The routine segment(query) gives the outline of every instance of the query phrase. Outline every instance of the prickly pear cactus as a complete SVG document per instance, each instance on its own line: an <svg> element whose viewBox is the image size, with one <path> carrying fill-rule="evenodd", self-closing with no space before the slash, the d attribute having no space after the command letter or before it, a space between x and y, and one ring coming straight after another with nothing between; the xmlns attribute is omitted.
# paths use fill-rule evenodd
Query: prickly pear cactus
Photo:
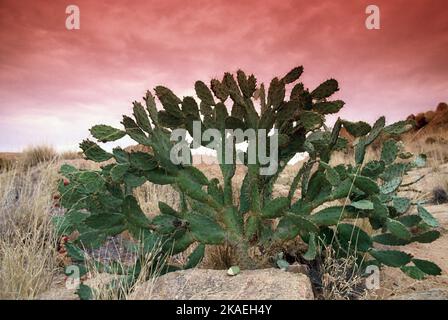
<svg viewBox="0 0 448 320"><path fill-rule="evenodd" d="M390 248L416 242L429 243L440 237L437 221L421 204L400 195L404 177L410 169L425 165L425 156L408 154L396 138L413 126L407 120L386 126L383 116L372 126L364 122L354 122L338 119L331 131L324 124L326 115L338 113L344 105L343 101L329 99L339 89L337 80L329 79L310 92L298 81L303 71L303 67L296 67L284 76L272 79L266 91L264 84L258 85L256 78L239 70L236 76L226 72L222 79L212 79L209 85L199 80L195 84L196 97L178 97L168 88L159 86L154 89L155 97L149 90L141 103L133 102L133 117L123 116L122 129L98 124L91 129L91 134L98 142L105 143L128 136L137 143L151 148L152 153L128 152L118 147L109 152L93 141L85 140L80 145L87 159L97 162L109 161L99 171L87 171L64 165L60 172L70 181L59 185L62 205L68 212L55 220L61 234L77 231L80 237L66 246L75 263L83 265L83 247L99 247L110 237L127 231L142 245L143 251L150 251L156 243L163 242L163 253L177 254L196 244L184 266L165 265L164 273L181 268L192 268L202 261L205 245L228 244L236 248L247 268L257 268L247 253L254 247L265 248L298 237L308 244L308 250L303 257L310 261L320 255L324 246L333 246L339 255L355 254L360 264L386 265L399 268L411 277L420 279L428 275L440 275L440 269L432 262L418 259L407 253ZM202 130L217 129L224 139L226 129L277 130L279 168L273 175L260 175L261 163L256 159L255 163L246 162L247 152L241 157L247 169L241 188L239 199L234 199L232 182L237 164L221 164L222 180L210 179L192 165L174 164L170 159L170 153L175 143L169 138L173 129L184 128L194 137L194 121L200 122ZM157 184L170 184L180 193L181 206L173 208L163 202L159 202L160 214L151 219L144 215L133 193L133 189L148 181ZM288 196L273 198L272 191L274 184L287 163L298 153L308 152L309 158L293 179ZM354 164L329 165L333 152L348 148L348 141L338 134L343 127L356 139L354 145ZM366 161L366 152L371 144L380 137L383 141L380 159ZM358 219L367 219L375 232L368 234L355 224ZM138 275L139 268L134 268L125 280L132 282ZM341 199L341 205L321 206ZM202 141L193 141L198 146L208 146ZM300 190L300 197L295 199L296 190ZM156 108L156 98L162 107Z"/></svg>

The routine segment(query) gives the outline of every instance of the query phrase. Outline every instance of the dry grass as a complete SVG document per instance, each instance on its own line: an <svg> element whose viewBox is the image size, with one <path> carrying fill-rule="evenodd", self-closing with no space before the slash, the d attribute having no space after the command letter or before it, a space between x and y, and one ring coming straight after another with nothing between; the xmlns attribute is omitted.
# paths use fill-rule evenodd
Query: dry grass
<svg viewBox="0 0 448 320"><path fill-rule="evenodd" d="M226 270L232 266L237 265L238 259L236 255L235 249L230 245L224 244L225 245L207 246L203 262L202 261L201 267L208 269Z"/></svg>
<svg viewBox="0 0 448 320"><path fill-rule="evenodd" d="M19 164L25 168L29 168L45 162L53 161L57 159L58 155L54 148L50 146L46 145L41 145L39 146L35 146L26 148L20 155L19 160Z"/></svg>
<svg viewBox="0 0 448 320"><path fill-rule="evenodd" d="M323 255L323 260L320 266L321 286L321 295L324 300L347 300L362 299L367 296L367 291L365 287L365 280L358 267L354 256L350 255L346 257L337 257L334 251L331 247L327 247Z"/></svg>
<svg viewBox="0 0 448 320"><path fill-rule="evenodd" d="M49 288L57 267L56 237L53 231L49 215L52 204L52 195L56 185L57 174L55 168L51 164L42 166L37 170L25 170L13 169L0 175L0 298L7 299L33 299L42 292Z"/></svg>
<svg viewBox="0 0 448 320"><path fill-rule="evenodd" d="M136 288L141 288L143 285L145 289L145 299L150 299L156 278L161 274L163 267L169 256L168 254L159 257L164 243L160 242L154 246L151 252L139 255L143 257L142 267L135 281L131 284L127 282L125 276L114 275L103 272L94 261L93 257L87 257L87 262L88 278L91 278L86 282L92 291L94 300L132 300L136 298L132 295ZM114 262L122 269L128 269L129 274L136 274L136 269L130 266L128 261L119 260ZM99 257L94 258L98 260Z"/></svg>
<svg viewBox="0 0 448 320"><path fill-rule="evenodd" d="M62 160L71 160L82 159L83 157L82 153L81 152L73 151L63 151L65 152L61 152L58 157Z"/></svg>

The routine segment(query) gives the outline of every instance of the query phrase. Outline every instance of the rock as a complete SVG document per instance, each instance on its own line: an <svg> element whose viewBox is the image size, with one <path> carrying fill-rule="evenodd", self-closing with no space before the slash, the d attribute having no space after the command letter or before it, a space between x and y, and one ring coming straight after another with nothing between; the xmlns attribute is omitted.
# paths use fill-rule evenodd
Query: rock
<svg viewBox="0 0 448 320"><path fill-rule="evenodd" d="M309 275L309 268L307 265L295 263L293 264L288 266L288 267L286 270L286 271L294 273L299 273L307 275Z"/></svg>
<svg viewBox="0 0 448 320"><path fill-rule="evenodd" d="M417 129L421 128L428 124L427 120L424 113L420 113L415 116L416 126Z"/></svg>
<svg viewBox="0 0 448 320"><path fill-rule="evenodd" d="M423 291L392 297L391 300L447 300L448 298L448 289L434 288L424 291Z"/></svg>
<svg viewBox="0 0 448 320"><path fill-rule="evenodd" d="M226 274L226 270L196 269L192 269L173 272L162 276L154 281L149 281L137 287L130 298L137 300L181 300L179 299L220 300L250 299L259 300L313 300L314 296L310 280L306 275L298 273L293 273L271 268L272 269L246 270L242 270L240 274L231 277Z"/></svg>
<svg viewBox="0 0 448 320"><path fill-rule="evenodd" d="M448 112L448 107L447 103L439 103L436 110L437 113Z"/></svg>

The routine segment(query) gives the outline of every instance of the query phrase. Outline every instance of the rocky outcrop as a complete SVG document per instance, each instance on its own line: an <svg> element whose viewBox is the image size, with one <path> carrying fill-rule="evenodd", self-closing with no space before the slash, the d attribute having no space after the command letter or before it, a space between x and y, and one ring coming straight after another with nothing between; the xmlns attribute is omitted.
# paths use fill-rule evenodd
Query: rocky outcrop
<svg viewBox="0 0 448 320"><path fill-rule="evenodd" d="M300 273L288 272L277 269L242 270L240 274L233 276L227 275L226 270L194 269L186 270L169 273L158 278L154 281L149 281L137 287L130 299L145 300L149 299L156 300L187 300L191 299L208 300L230 300L243 299L266 300L270 299L275 300L310 300L314 299L313 291L310 280L305 274Z"/></svg>
<svg viewBox="0 0 448 320"><path fill-rule="evenodd" d="M414 120L416 124L416 130L420 129L425 128L425 130L433 129L446 128L448 127L448 105L445 103L439 103L435 111L431 111L423 112L416 114L417 115L412 114L407 117L408 120Z"/></svg>

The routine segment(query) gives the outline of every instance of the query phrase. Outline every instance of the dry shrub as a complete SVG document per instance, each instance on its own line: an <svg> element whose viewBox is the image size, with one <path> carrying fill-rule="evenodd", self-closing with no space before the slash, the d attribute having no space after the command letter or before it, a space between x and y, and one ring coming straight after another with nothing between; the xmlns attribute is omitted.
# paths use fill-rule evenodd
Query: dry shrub
<svg viewBox="0 0 448 320"><path fill-rule="evenodd" d="M14 169L0 175L0 298L7 299L32 299L49 288L57 269L56 236L53 232L49 213L52 206L52 195L56 186L57 175L53 165L47 165L35 170L29 170L25 171Z"/></svg>
<svg viewBox="0 0 448 320"><path fill-rule="evenodd" d="M4 158L0 157L0 173L4 171L6 171L10 170L14 167L15 163L15 160L7 158Z"/></svg>
<svg viewBox="0 0 448 320"><path fill-rule="evenodd" d="M83 156L81 152L73 151L64 151L59 154L59 158L63 160L70 160L83 159Z"/></svg>
<svg viewBox="0 0 448 320"><path fill-rule="evenodd" d="M25 168L29 168L37 165L43 163L55 160L58 156L58 155L54 148L50 146L46 145L42 145L36 146L26 148L21 154L19 158L19 165Z"/></svg>
<svg viewBox="0 0 448 320"><path fill-rule="evenodd" d="M352 254L345 257L336 257L336 254L332 247L326 247L319 269L321 284L321 295L323 300L356 300L365 298L367 295L367 291L365 287L365 279L362 275L361 271L356 263L356 259Z"/></svg>
<svg viewBox="0 0 448 320"><path fill-rule="evenodd" d="M203 268L210 269L224 270L230 268L230 267L238 264L238 258L234 248L227 244L223 244L225 245L207 246L206 249L204 259L201 265Z"/></svg>
<svg viewBox="0 0 448 320"><path fill-rule="evenodd" d="M142 262L141 269L135 281L131 284L127 282L125 276L105 273L99 267L95 260L103 260L99 257L87 256L87 277L90 279L85 283L91 288L94 300L131 300L139 297L132 296L135 289L144 285L145 291L145 298L149 298L154 288L154 284L158 276L162 273L164 265L169 257L169 253L159 257L164 243L158 242L151 251L140 255L144 257ZM127 269L130 274L137 272L132 263L135 263L136 255L132 261L127 261L120 259L115 260L114 263L123 269Z"/></svg>

